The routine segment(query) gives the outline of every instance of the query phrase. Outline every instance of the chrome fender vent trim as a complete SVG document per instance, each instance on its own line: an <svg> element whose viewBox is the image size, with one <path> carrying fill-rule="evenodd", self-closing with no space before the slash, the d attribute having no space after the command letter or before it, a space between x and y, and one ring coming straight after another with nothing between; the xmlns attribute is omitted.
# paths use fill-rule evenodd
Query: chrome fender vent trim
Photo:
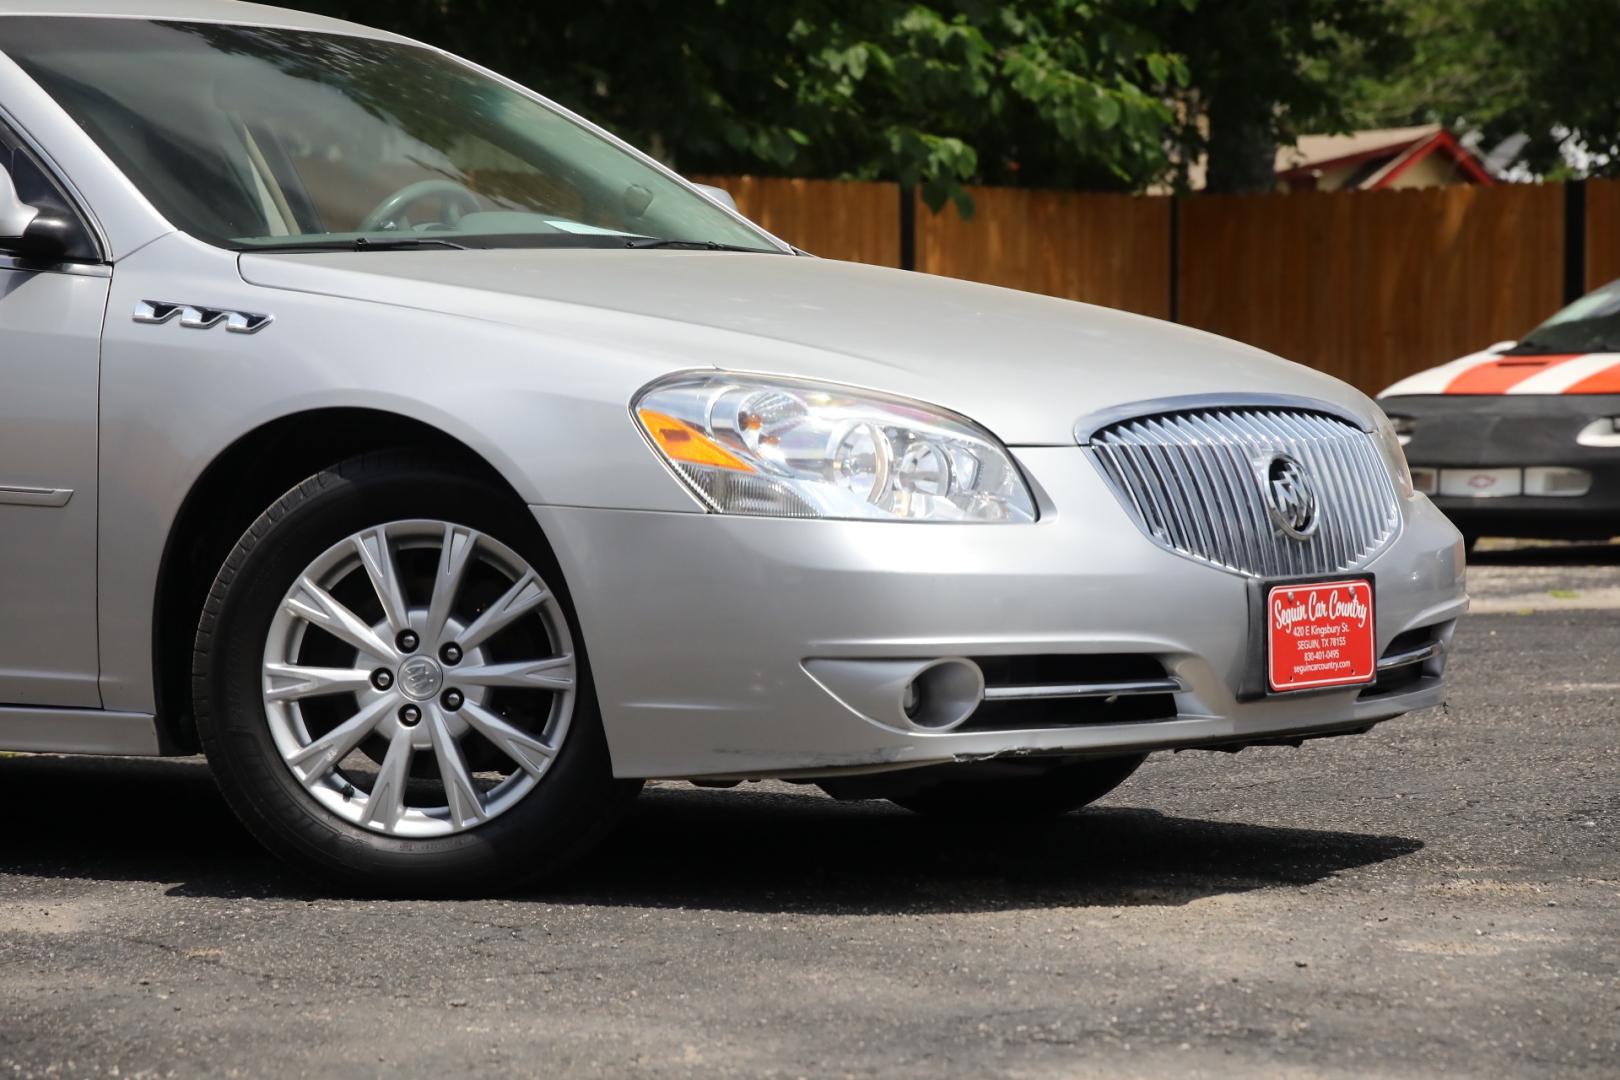
<svg viewBox="0 0 1620 1080"><path fill-rule="evenodd" d="M169 302L143 300L136 303L132 316L133 321L144 324L160 325L179 317L180 326L192 329L210 329L224 322L227 332L241 334L255 334L275 321L272 315L219 309Z"/></svg>

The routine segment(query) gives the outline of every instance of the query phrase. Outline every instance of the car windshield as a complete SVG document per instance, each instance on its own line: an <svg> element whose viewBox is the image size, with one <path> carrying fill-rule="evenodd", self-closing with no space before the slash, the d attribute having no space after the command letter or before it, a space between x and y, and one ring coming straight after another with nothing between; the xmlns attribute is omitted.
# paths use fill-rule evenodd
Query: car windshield
<svg viewBox="0 0 1620 1080"><path fill-rule="evenodd" d="M108 18L0 18L0 49L55 98L174 225L209 243L239 250L351 247L649 247L664 242L711 248L782 252L767 236L728 215L710 200L553 108L448 56L417 46L368 38L260 27Z"/></svg>
<svg viewBox="0 0 1620 1080"><path fill-rule="evenodd" d="M1534 355L1620 352L1620 280L1616 280L1570 304L1524 337L1512 351L1516 354Z"/></svg>

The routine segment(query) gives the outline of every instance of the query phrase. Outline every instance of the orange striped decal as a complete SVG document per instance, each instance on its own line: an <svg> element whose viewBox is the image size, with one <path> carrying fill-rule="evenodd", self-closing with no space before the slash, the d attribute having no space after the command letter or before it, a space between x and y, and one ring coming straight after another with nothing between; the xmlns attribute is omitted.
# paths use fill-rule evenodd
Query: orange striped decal
<svg viewBox="0 0 1620 1080"><path fill-rule="evenodd" d="M1567 394L1620 394L1620 363L1594 374L1572 385L1563 392Z"/></svg>
<svg viewBox="0 0 1620 1080"><path fill-rule="evenodd" d="M1444 388L1446 394L1471 394L1478 395L1503 394L1519 383L1548 369L1575 359L1584 354L1544 356L1506 356L1469 369L1456 377Z"/></svg>

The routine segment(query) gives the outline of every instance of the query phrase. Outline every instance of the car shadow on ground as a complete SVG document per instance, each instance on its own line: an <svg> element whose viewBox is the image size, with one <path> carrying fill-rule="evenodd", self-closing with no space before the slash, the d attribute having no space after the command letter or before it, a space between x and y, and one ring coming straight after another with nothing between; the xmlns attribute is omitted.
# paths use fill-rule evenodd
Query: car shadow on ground
<svg viewBox="0 0 1620 1080"><path fill-rule="evenodd" d="M1620 543L1600 541L1578 542L1506 542L1487 539L1468 555L1469 566L1549 566L1620 566Z"/></svg>
<svg viewBox="0 0 1620 1080"><path fill-rule="evenodd" d="M1308 885L1347 870L1405 856L1424 846L1416 839L1320 830L1270 827L1181 817L1132 806L1129 783L1104 805L1040 822L963 824L925 819L880 802L838 803L817 796L734 790L704 795L679 785L660 786L644 794L629 822L552 895L554 899L595 904L750 911L871 914L1087 906L1167 905L1262 888Z"/></svg>
<svg viewBox="0 0 1620 1080"><path fill-rule="evenodd" d="M567 877L528 898L549 903L768 912L862 914L1184 903L1207 896L1310 884L1352 869L1406 856L1424 846L1416 839L1324 830L1270 827L1178 817L1113 803L1037 824L961 826L926 820L880 802L836 803L811 789L706 791L676 783L651 786L616 833ZM230 815L201 761L20 757L0 758L0 812L14 825L0 849L0 872L54 879L144 881L171 885L169 895L239 899L313 899L331 895L267 856ZM1113 800L1130 801L1129 784Z"/></svg>

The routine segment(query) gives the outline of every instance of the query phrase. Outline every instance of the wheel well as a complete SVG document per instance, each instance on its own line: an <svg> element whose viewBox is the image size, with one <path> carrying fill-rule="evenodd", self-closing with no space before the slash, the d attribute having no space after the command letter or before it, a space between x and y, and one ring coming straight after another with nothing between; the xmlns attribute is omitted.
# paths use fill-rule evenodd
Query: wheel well
<svg viewBox="0 0 1620 1080"><path fill-rule="evenodd" d="M519 498L502 476L471 448L432 426L398 414L362 409L343 408L312 411L278 419L244 436L217 457L193 485L171 527L160 565L154 608L154 685L159 731L166 752L193 753L199 748L191 704L191 657L202 608L217 573L241 536L271 503L306 478L327 467L363 453L397 449L419 450L441 455L446 463L493 481Z"/></svg>

